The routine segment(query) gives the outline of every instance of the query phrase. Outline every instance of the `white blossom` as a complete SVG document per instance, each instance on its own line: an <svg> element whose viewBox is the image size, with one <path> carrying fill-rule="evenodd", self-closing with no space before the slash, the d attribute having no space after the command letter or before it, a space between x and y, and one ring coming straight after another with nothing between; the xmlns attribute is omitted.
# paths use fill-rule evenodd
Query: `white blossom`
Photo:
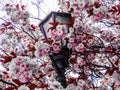
<svg viewBox="0 0 120 90"><path fill-rule="evenodd" d="M18 90L30 90L30 88L25 85L23 85L19 87Z"/></svg>

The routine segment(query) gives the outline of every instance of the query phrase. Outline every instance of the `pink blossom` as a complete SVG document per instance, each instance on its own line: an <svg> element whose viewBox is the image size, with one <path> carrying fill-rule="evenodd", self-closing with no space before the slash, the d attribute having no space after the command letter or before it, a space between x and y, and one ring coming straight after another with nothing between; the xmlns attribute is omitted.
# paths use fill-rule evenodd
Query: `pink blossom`
<svg viewBox="0 0 120 90"><path fill-rule="evenodd" d="M78 52L83 52L84 50L85 49L83 44L79 44L79 45L75 47L75 50Z"/></svg>
<svg viewBox="0 0 120 90"><path fill-rule="evenodd" d="M91 61L95 59L95 57L93 53L91 53L88 55L88 59Z"/></svg>
<svg viewBox="0 0 120 90"><path fill-rule="evenodd" d="M94 16L95 20L99 21L103 16L103 14L101 13L96 14Z"/></svg>
<svg viewBox="0 0 120 90"><path fill-rule="evenodd" d="M81 59L83 58L78 57L77 60L78 64L82 66L83 65L85 64L85 60Z"/></svg>
<svg viewBox="0 0 120 90"><path fill-rule="evenodd" d="M59 46L55 44L52 45L52 46L55 53L58 53L60 50Z"/></svg>
<svg viewBox="0 0 120 90"><path fill-rule="evenodd" d="M64 31L62 30L58 30L57 32L57 36L60 38L62 38L64 35Z"/></svg>
<svg viewBox="0 0 120 90"><path fill-rule="evenodd" d="M73 43L71 43L72 48L76 46L77 45L74 41Z"/></svg>
<svg viewBox="0 0 120 90"><path fill-rule="evenodd" d="M78 64L74 64L74 68L77 69L79 68L79 65Z"/></svg>
<svg viewBox="0 0 120 90"><path fill-rule="evenodd" d="M70 37L72 38L69 38L69 42L74 42L74 38Z"/></svg>
<svg viewBox="0 0 120 90"><path fill-rule="evenodd" d="M89 3L86 3L84 6L85 9L89 8Z"/></svg>
<svg viewBox="0 0 120 90"><path fill-rule="evenodd" d="M51 35L52 35L53 38L56 38L56 30L53 30Z"/></svg>
<svg viewBox="0 0 120 90"><path fill-rule="evenodd" d="M44 51L40 51L42 52L39 52L39 57L42 57L44 55Z"/></svg>
<svg viewBox="0 0 120 90"><path fill-rule="evenodd" d="M45 52L48 53L50 52L50 48L48 46L46 49L45 47Z"/></svg>
<svg viewBox="0 0 120 90"><path fill-rule="evenodd" d="M85 63L86 62L82 60L80 63L80 65L84 65Z"/></svg>
<svg viewBox="0 0 120 90"><path fill-rule="evenodd" d="M70 43L68 43L67 46L68 48L72 48L72 44Z"/></svg>
<svg viewBox="0 0 120 90"><path fill-rule="evenodd" d="M29 81L28 82L32 79L29 77L24 78L27 80L25 81Z"/></svg>
<svg viewBox="0 0 120 90"><path fill-rule="evenodd" d="M17 62L16 65L19 66L20 66L21 62Z"/></svg>

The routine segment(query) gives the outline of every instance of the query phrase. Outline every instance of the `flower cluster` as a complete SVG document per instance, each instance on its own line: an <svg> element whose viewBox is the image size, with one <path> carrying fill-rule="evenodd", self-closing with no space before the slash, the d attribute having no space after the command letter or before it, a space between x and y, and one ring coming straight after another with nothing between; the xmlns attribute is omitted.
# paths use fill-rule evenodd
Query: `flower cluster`
<svg viewBox="0 0 120 90"><path fill-rule="evenodd" d="M38 41L35 45L35 50L36 48L35 55L37 57L41 57L49 53L50 52L50 48L48 44L44 43L43 43L40 41Z"/></svg>
<svg viewBox="0 0 120 90"><path fill-rule="evenodd" d="M19 42L19 40L18 40L16 35L15 35L13 30L7 30L5 33L6 37L2 39L1 40L1 45L4 51L8 53L11 53L9 52L14 51ZM13 44L13 42L14 42L14 43Z"/></svg>
<svg viewBox="0 0 120 90"><path fill-rule="evenodd" d="M6 7L5 5L6 9L7 15L9 15L12 22L16 24L20 24L24 26L25 25L29 22L29 18L28 20L29 17L29 13L23 8L26 6L21 6L21 10L18 4L17 3L16 7L11 6L13 5L7 4L6 3Z"/></svg>
<svg viewBox="0 0 120 90"><path fill-rule="evenodd" d="M3 61L7 69L11 79L18 79L23 82L32 82L31 85L35 86L34 89L36 90L40 88L53 89L63 89L60 84L55 78L58 75L54 75L54 70L50 61L49 54L53 53L55 54L59 53L63 46L66 46L72 51L69 60L69 67L66 69L70 69L66 73L67 89L71 90L75 88L79 90L81 88L84 90L99 90L106 89L117 90L120 86L120 76L119 78L120 70L120 32L119 28L120 24L120 4L112 4L113 0L108 0L111 2L104 3L103 0L58 0L60 7L60 12L64 12L72 14L72 20L71 25L62 24L57 22L55 24L54 27L48 29L49 35L53 37L46 39L38 32L39 28L32 24L28 24L29 18L29 13L26 11L24 6L19 7L18 3L15 7L7 3L5 7L7 13L10 18L11 22L8 26L12 23L19 25L21 33L16 35L14 31L12 31L16 29L10 30L7 26L5 33L6 37L1 41L5 52L3 57ZM19 86L18 90L30 90L29 84ZM69 74L71 73L77 73L79 77L73 77ZM104 28L100 27L100 25L104 25ZM54 24L54 23L50 22L49 24ZM5 26L7 24L2 24Z"/></svg>
<svg viewBox="0 0 120 90"><path fill-rule="evenodd" d="M11 61L11 62L8 67L10 73L10 77L13 79L18 79L22 81L23 82L27 82L32 80L33 79L32 75L32 71L37 68L38 68L37 61L36 60L32 60L28 57L23 57L19 56L15 58Z"/></svg>
<svg viewBox="0 0 120 90"><path fill-rule="evenodd" d="M65 34L65 30L66 32L67 30L66 26L62 25L58 25L55 30L53 30L51 35L52 35L53 38L57 40L63 38Z"/></svg>

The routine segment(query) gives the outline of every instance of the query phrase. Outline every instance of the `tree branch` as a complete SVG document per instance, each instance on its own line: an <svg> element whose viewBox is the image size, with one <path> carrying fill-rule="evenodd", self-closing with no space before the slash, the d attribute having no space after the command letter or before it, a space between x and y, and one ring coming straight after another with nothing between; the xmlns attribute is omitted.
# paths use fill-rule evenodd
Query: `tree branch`
<svg viewBox="0 0 120 90"><path fill-rule="evenodd" d="M6 81L5 81L1 79L0 78L0 82L2 82L6 84L10 85L16 88L18 87L14 84Z"/></svg>
<svg viewBox="0 0 120 90"><path fill-rule="evenodd" d="M29 33L25 31L23 27L20 28L24 31L22 32L24 32L30 37L34 40L36 41L36 39L32 37Z"/></svg>

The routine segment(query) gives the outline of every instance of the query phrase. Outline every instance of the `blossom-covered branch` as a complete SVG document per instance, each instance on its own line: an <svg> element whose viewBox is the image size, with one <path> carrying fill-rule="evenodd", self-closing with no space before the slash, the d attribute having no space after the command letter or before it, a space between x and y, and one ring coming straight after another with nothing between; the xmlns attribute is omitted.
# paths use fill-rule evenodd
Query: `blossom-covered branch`
<svg viewBox="0 0 120 90"><path fill-rule="evenodd" d="M6 69L6 71L3 71L2 74L8 81L14 81L15 85L2 80L1 81L11 85L18 88L18 90L36 90L41 88L53 90L58 90L58 89L62 90L63 88L60 83L56 79L57 75L55 71L59 70L56 64L53 60L53 58L48 57L52 54L56 55L60 54L61 50L65 45L70 51L69 61L68 62L69 64L66 69L65 77L67 86L66 89L70 90L74 89L79 90L79 89L88 90L107 90L111 89L112 90L116 90L120 88L120 28L119 30L120 24L120 2L116 3L117 1L110 0L106 0L104 3L103 0L58 0L60 8L59 12L63 13L62 12L71 14L72 18L72 22L62 23L58 21L56 22L49 22L50 26L48 32L52 37L46 40L40 31L41 31L37 25L31 24L30 19L31 17L35 19L41 20L30 15L28 11L26 10L24 5L18 4L14 5L7 3L5 6L6 13L10 21L5 21L1 26L1 34L5 34L5 39L4 37L1 41L2 50L1 54L1 63ZM40 3L37 4L32 2L38 9L38 17L40 14L40 5L43 0L36 0ZM4 76L4 73L6 72L8 73ZM3 87L8 88L4 86L4 84Z"/></svg>

